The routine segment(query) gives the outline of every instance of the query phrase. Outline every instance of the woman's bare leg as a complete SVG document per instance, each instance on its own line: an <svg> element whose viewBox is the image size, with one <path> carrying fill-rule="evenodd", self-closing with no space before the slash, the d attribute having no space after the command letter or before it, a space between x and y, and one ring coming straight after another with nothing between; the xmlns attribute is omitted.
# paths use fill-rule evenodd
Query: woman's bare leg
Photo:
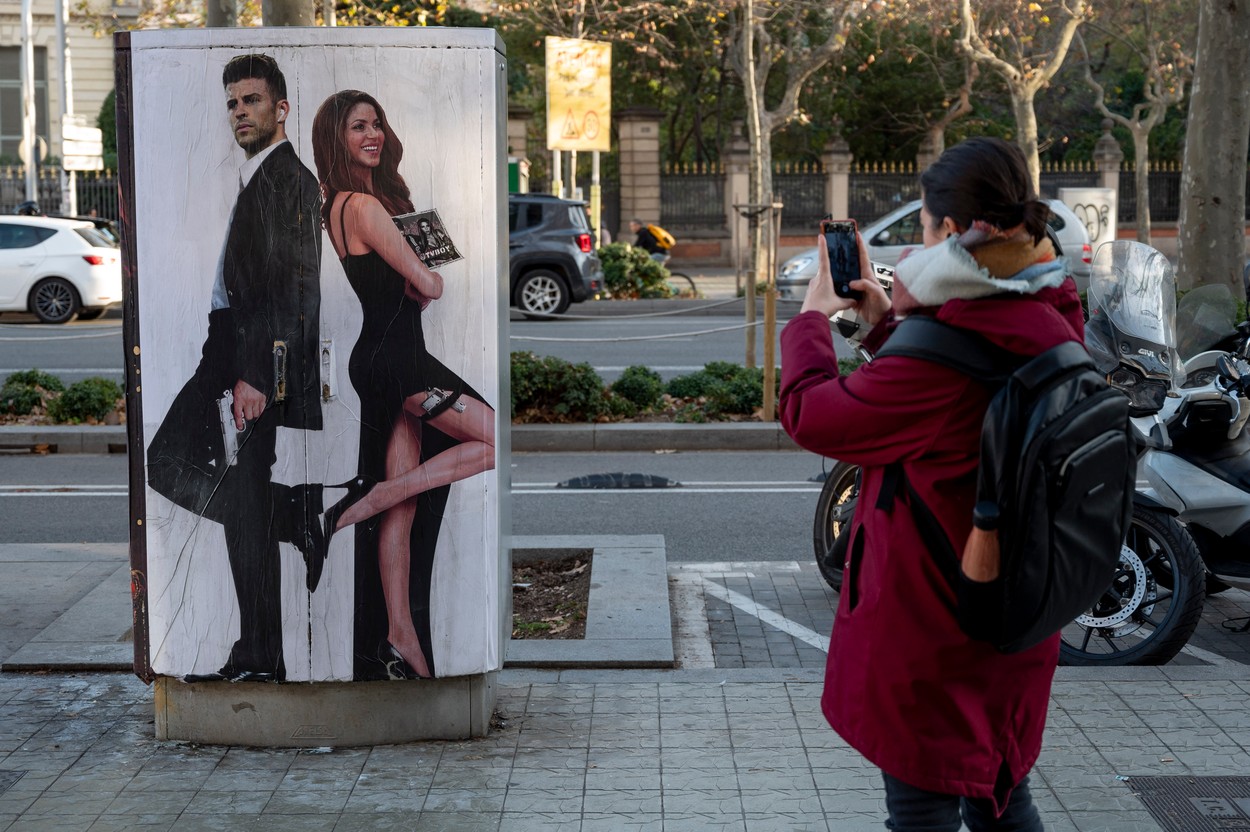
<svg viewBox="0 0 1250 832"><path fill-rule="evenodd" d="M411 533L416 511L416 497L399 502L382 513L379 526L379 565L388 620L388 640L419 676L430 677L429 667L415 630L410 604ZM420 424L405 412L396 420L387 452L386 474L389 480L402 476L420 464Z"/></svg>
<svg viewBox="0 0 1250 832"><path fill-rule="evenodd" d="M461 480L494 468L495 460L494 433L494 410L484 403L466 396L460 399L466 406L462 413L451 407L427 422L461 443L395 476L388 471L388 480L379 483L341 516L337 528L361 522L427 490ZM423 392L406 399L405 409L414 421L425 412L421 407L427 395Z"/></svg>

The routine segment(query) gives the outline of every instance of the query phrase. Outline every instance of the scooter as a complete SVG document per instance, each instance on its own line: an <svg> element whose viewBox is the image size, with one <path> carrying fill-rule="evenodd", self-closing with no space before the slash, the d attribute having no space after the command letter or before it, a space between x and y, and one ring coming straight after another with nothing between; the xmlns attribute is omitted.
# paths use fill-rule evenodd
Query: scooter
<svg viewBox="0 0 1250 832"><path fill-rule="evenodd" d="M1061 663L1077 665L1165 664L1186 645L1200 619L1206 591L1228 587L1224 580L1250 579L1250 437L1243 431L1250 414L1250 364L1247 355L1250 327L1240 341L1241 354L1204 350L1190 360L1188 382L1177 354L1175 283L1170 264L1157 251L1134 241L1118 241L1102 246L1095 258L1089 297L1091 316L1086 332L1086 345L1111 384L1129 396L1140 451L1134 512L1115 577L1101 600L1062 631ZM812 535L817 564L828 584L840 589L848 526L858 497L858 469L838 461L828 473L819 501ZM1187 321L1211 322L1211 310L1192 301Z"/></svg>

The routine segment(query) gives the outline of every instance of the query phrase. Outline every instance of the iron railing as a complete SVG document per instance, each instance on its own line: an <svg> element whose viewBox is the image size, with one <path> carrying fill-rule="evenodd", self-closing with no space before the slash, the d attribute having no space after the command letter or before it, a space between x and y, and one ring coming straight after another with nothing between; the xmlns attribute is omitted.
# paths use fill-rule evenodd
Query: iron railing
<svg viewBox="0 0 1250 832"><path fill-rule="evenodd" d="M660 176L661 194L661 214L658 223L669 231L716 230L727 231L725 204L726 175L723 169L715 165L682 165L678 166L667 166Z"/></svg>

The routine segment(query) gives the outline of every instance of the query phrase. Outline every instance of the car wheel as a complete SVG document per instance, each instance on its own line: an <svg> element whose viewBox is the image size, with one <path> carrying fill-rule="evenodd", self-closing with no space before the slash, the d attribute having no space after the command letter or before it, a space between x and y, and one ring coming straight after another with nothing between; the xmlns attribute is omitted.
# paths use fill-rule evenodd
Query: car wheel
<svg viewBox="0 0 1250 832"><path fill-rule="evenodd" d="M58 324L68 323L76 318L81 307L77 291L68 280L58 277L51 277L40 282L32 289L30 305L31 310L43 323Z"/></svg>
<svg viewBox="0 0 1250 832"><path fill-rule="evenodd" d="M101 307L97 308L84 308L79 311L77 319L81 321L88 321L95 320L103 316L107 310L107 307Z"/></svg>
<svg viewBox="0 0 1250 832"><path fill-rule="evenodd" d="M539 319L564 313L570 303L570 293L563 280L553 272L545 270L534 270L523 276L516 290L516 304L528 318Z"/></svg>

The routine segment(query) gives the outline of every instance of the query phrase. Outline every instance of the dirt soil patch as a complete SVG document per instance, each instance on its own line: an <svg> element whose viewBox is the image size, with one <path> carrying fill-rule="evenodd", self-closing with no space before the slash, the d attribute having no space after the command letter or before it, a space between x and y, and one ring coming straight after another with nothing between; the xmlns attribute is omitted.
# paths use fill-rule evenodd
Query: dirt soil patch
<svg viewBox="0 0 1250 832"><path fill-rule="evenodd" d="M572 557L536 559L513 558L513 619L512 638L517 639L584 639L591 574L591 551L579 552Z"/></svg>

